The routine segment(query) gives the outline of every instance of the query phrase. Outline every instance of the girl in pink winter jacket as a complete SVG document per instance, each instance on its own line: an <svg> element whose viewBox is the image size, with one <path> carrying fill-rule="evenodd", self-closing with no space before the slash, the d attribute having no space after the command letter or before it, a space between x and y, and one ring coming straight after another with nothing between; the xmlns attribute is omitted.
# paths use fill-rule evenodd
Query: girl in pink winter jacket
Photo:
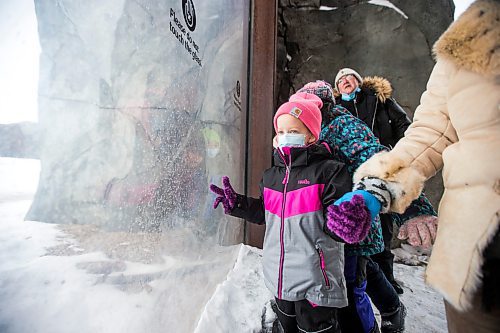
<svg viewBox="0 0 500 333"><path fill-rule="evenodd" d="M226 213L253 223L267 224L263 248L263 261L264 283L275 296L278 319L285 332L340 332L337 320L337 309L347 305L346 284L344 276L344 242L353 243L360 241L367 235L372 219L378 212L380 205L372 195L364 191L360 191L342 201L337 200L352 188L351 178L344 164L333 160L328 146L318 142L321 125L321 99L312 94L300 93L290 97L290 101L281 105L274 117L274 125L278 138L278 146L274 151L274 165L265 171L261 183L261 198L252 198L238 194L232 188L227 177L223 178L224 189L211 184L211 190L218 195L213 207L222 204Z"/></svg>

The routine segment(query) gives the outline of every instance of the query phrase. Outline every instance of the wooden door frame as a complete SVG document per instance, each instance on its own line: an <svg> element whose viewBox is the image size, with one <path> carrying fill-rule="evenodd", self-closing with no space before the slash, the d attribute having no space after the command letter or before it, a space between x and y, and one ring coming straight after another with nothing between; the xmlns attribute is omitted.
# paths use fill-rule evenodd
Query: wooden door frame
<svg viewBox="0 0 500 333"><path fill-rule="evenodd" d="M277 32L277 21L278 5L277 0L252 0L250 10L250 23L249 36L250 44L248 58L248 90L246 131L245 182L246 194L253 197L260 197L259 185L263 171L271 166L273 129L272 122L275 110L275 99ZM265 226L245 222L245 244L262 248Z"/></svg>

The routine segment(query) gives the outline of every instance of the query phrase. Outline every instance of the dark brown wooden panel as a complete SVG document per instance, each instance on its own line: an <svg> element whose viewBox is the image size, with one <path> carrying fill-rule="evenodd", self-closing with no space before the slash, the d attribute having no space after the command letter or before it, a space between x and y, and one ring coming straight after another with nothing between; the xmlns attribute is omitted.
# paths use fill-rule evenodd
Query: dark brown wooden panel
<svg viewBox="0 0 500 333"><path fill-rule="evenodd" d="M271 166L273 128L272 121L274 112L275 90L277 23L277 0L252 0L251 19L249 65L249 104L247 135L247 153L246 186L248 195L256 197L260 195L259 184L263 171ZM253 246L262 247L265 226L255 225L247 222L245 237L246 243Z"/></svg>

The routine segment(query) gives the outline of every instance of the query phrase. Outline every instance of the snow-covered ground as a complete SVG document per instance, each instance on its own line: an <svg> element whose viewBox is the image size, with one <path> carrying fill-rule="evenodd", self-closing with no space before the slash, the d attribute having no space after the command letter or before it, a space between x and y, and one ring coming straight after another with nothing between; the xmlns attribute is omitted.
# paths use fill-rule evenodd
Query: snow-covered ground
<svg viewBox="0 0 500 333"><path fill-rule="evenodd" d="M39 163L35 160L0 158L0 333L21 333L154 332L196 332L200 333L237 332L261 332L263 327L270 327L274 316L269 304L271 296L262 283L261 250L242 245L226 247L203 248L194 256L182 253L165 253L163 244L174 241L178 235L156 235L115 233L105 232L90 226L59 225L23 220L36 188ZM422 282L423 267L395 264L396 278L402 282L405 292L402 299L408 309L407 332L446 332L446 325L441 297Z"/></svg>
<svg viewBox="0 0 500 333"><path fill-rule="evenodd" d="M406 328L405 332L412 333L416 333L421 332L430 333L447 332L447 327L443 302L442 297L430 287L424 283L423 277L424 271L424 267L420 266L410 266L403 264L394 264L394 272L396 280L400 282L404 289L404 294L400 297L402 301L406 306L408 311L408 315L406 319Z"/></svg>

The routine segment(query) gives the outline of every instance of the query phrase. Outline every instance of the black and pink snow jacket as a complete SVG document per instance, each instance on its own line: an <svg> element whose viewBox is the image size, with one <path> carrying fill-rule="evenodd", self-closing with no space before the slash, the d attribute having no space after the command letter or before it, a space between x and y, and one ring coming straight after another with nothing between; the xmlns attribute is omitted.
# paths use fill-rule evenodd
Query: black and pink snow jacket
<svg viewBox="0 0 500 333"><path fill-rule="evenodd" d="M261 184L261 197L257 199L243 196L239 196L231 215L245 219L250 222L260 224L266 223L266 230L263 249L263 268L266 286L277 298L290 301L308 300L321 306L342 307L347 305L346 289L343 271L344 265L344 246L340 239L326 228L326 208L345 193L351 190L351 179L344 164L334 160L328 149L322 144L315 144L305 148L289 148L283 153L280 149L275 149L273 166L265 171Z"/></svg>

